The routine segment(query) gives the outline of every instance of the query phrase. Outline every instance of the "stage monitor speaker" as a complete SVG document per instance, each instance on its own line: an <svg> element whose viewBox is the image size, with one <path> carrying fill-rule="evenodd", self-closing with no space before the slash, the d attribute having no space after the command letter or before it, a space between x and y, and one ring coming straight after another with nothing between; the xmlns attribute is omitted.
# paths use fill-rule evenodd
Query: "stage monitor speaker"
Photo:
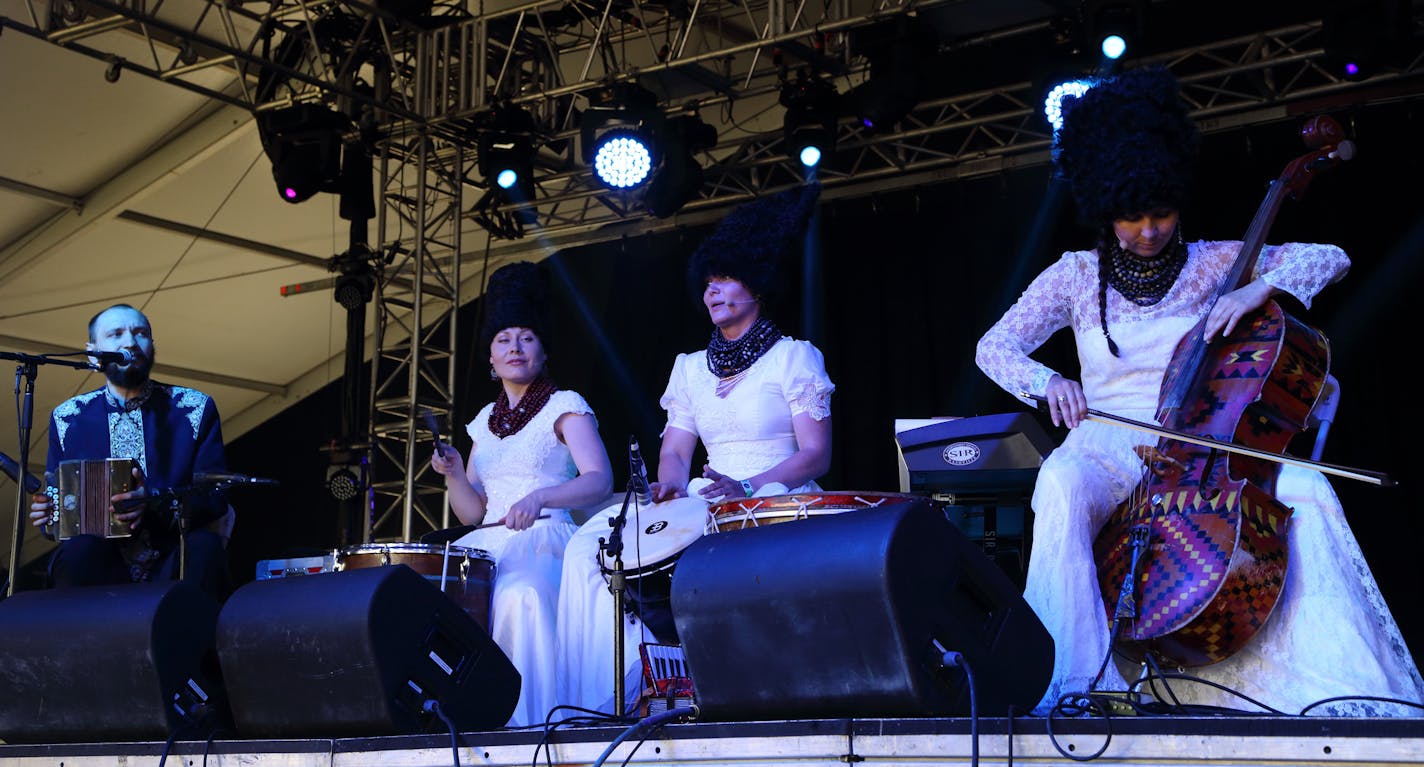
<svg viewBox="0 0 1424 767"><path fill-rule="evenodd" d="M518 700L522 679L512 663L485 630L449 596L404 563L251 582L231 595L217 621L217 648L237 732L244 737L338 737L420 733L446 730L449 725L425 705L432 700L459 731L501 728L507 723Z"/></svg>
<svg viewBox="0 0 1424 767"><path fill-rule="evenodd" d="M1012 704L1019 712L1028 712L1048 687L1053 661L1053 641L1006 575L925 499L701 537L684 551L671 578L671 605L702 718L715 721L892 716L962 716L971 712L966 673L942 666L943 650L960 652L970 666L980 715L1004 716Z"/></svg>
<svg viewBox="0 0 1424 767"><path fill-rule="evenodd" d="M0 738L9 743L47 743L164 740L172 734L201 738L230 724L214 642L219 603L190 582L159 582L17 592L0 603Z"/></svg>

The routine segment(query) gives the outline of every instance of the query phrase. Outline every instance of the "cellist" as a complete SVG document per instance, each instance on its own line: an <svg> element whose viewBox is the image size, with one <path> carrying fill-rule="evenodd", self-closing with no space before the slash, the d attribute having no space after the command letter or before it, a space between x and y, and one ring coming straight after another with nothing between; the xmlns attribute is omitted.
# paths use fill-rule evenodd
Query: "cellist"
<svg viewBox="0 0 1424 767"><path fill-rule="evenodd" d="M1200 138L1174 76L1159 66L1124 72L1063 103L1064 120L1054 145L1054 168L1068 187L1082 223L1097 234L1094 249L1067 252L1041 272L977 344L976 363L994 382L1011 393L1043 396L1052 421L1071 430L1041 467L1030 503L1035 514L1025 596L1056 642L1055 667L1050 686L1033 713L1046 716L1065 695L1125 690L1137 664L1107 662L1111 634L1094 562L1093 542L1103 524L1144 478L1145 465L1135 448L1156 443L1150 434L1085 420L1088 408L1155 424L1163 374L1179 341L1205 317L1204 336L1223 335L1277 294L1288 294L1307 308L1317 292L1346 275L1350 262L1341 248L1326 244L1286 243L1262 248L1252 280L1212 302L1243 243L1237 241L1187 241L1180 215L1192 192ZM1244 648L1225 660L1189 671L1291 715L1324 698L1366 695L1424 703L1424 684L1350 530L1329 481L1312 469L1285 466L1277 481L1277 499L1294 509L1287 535L1291 562L1273 614ZM1072 329L1082 382L1029 357L1054 334L1064 327ZM1260 711L1233 694L1201 683L1173 681L1169 692L1181 703ZM1419 708L1355 699L1313 708L1309 713L1340 716L1421 715Z"/></svg>

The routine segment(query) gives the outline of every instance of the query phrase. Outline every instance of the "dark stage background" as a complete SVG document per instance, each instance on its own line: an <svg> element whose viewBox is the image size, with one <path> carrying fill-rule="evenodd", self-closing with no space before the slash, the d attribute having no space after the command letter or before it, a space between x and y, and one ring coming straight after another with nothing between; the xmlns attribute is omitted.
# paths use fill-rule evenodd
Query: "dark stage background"
<svg viewBox="0 0 1424 767"><path fill-rule="evenodd" d="M898 490L892 422L898 418L1021 412L1024 406L983 377L972 361L975 341L1038 272L1066 250L1091 246L1091 235L1076 225L1067 202L1050 210L1045 231L1033 226L1050 188L1048 166L822 204L819 219L824 289L814 296L825 331L816 338L837 388L833 401L834 456L831 471L819 481L825 489ZM1325 241L1342 245L1354 260L1350 274L1323 293L1309 311L1285 299L1284 308L1323 330L1333 343L1333 370L1344 392L1324 461L1387 472L1400 486L1385 489L1332 477L1365 554L1416 658L1424 659L1424 582L1416 549L1424 536L1424 492L1413 470L1415 430L1420 422L1416 368L1420 273L1424 260L1424 206L1415 181L1421 177L1421 98L1336 114L1357 144L1357 158L1316 180L1302 200L1285 202L1268 241ZM657 402L676 354L703 347L712 326L683 278L688 256L708 229L692 229L558 252L548 260L561 284L549 346L552 372L562 386L580 391L594 407L620 485L626 481L626 439L635 433L653 462L663 419ZM229 464L237 471L280 479L283 490L235 499L242 516L232 542L233 574L239 584L253 579L256 561L328 550L338 544L336 504L323 487L327 461L318 448L339 431L339 383L229 444ZM1303 148L1299 116L1207 135L1197 202L1184 211L1184 232L1189 239L1237 239L1244 233L1270 182ZM456 422L463 425L497 391L488 377L488 353L464 339ZM791 291L771 313L787 333L803 338L801 264L793 258L786 269ZM1077 372L1065 331L1038 356L1072 377ZM475 332L479 301L462 310L461 331ZM466 453L470 442L459 428L455 442ZM1041 419L1055 441L1064 434Z"/></svg>

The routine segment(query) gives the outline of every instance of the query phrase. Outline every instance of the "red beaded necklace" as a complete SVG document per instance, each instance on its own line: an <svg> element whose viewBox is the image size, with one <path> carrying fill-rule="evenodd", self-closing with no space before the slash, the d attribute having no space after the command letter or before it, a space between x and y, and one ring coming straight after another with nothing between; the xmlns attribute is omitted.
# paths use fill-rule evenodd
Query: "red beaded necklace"
<svg viewBox="0 0 1424 767"><path fill-rule="evenodd" d="M501 438L506 438L518 432L541 410L558 388L556 384L546 376L541 376L529 385L516 407L510 408L507 392L501 389L489 417L488 426L490 432Z"/></svg>

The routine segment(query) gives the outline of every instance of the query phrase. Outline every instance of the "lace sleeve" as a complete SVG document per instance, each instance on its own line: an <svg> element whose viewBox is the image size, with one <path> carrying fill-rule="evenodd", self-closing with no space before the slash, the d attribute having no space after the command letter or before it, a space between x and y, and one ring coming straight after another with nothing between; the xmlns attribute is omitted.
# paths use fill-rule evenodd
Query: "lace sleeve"
<svg viewBox="0 0 1424 767"><path fill-rule="evenodd" d="M830 401L835 387L826 372L822 353L809 341L789 340L782 371L782 392L793 415L806 413L819 422L831 416Z"/></svg>
<svg viewBox="0 0 1424 767"><path fill-rule="evenodd" d="M1291 294L1309 308L1312 300L1324 287L1341 279L1349 271L1350 259L1341 248L1329 244L1287 243L1281 245L1263 247L1257 266L1258 275L1273 287Z"/></svg>
<svg viewBox="0 0 1424 767"><path fill-rule="evenodd" d="M686 366L690 363L691 355L679 354L675 362L665 391L660 400L660 405L668 414L666 427L674 427L693 434L698 434L693 416L686 375Z"/></svg>
<svg viewBox="0 0 1424 767"><path fill-rule="evenodd" d="M1031 354L1056 332L1072 324L1072 301L1084 280L1081 260L1066 252L1060 260L1046 269L1035 278L1021 296L981 338L976 347L976 363L987 376L1002 388L1017 397L1021 391L1039 395L1045 394L1047 382L1057 372L1030 358Z"/></svg>

